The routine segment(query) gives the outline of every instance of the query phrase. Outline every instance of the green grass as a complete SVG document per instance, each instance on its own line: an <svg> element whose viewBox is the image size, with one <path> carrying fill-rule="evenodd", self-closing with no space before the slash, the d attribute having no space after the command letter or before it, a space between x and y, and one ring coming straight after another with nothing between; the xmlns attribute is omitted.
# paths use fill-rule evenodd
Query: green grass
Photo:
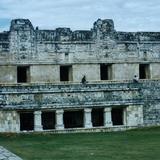
<svg viewBox="0 0 160 160"><path fill-rule="evenodd" d="M0 144L21 157L25 160L160 160L160 127L155 128L151 128L122 132L101 133L97 133L69 134L13 134L0 134Z"/></svg>

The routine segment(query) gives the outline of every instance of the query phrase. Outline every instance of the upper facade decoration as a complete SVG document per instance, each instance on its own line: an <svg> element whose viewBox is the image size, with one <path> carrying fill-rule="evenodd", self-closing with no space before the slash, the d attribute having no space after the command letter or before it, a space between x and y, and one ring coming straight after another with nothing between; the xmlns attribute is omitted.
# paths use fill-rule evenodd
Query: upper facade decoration
<svg viewBox="0 0 160 160"><path fill-rule="evenodd" d="M39 63L37 64L44 63L60 64L69 63L96 63L101 62L130 61L159 61L160 55L160 32L120 32L115 30L113 20L109 19L103 20L99 19L95 22L90 30L79 30L73 31L69 28L57 28L54 30L39 30L38 27L34 28L31 22L27 19L15 19L11 21L10 30L0 33L0 64L4 64L11 63L11 64L18 63Z"/></svg>

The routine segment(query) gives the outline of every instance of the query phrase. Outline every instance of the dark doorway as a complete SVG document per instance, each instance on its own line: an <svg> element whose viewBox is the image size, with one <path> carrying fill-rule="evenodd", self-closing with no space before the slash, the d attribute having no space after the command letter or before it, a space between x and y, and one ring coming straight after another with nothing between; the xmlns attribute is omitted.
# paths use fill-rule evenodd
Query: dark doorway
<svg viewBox="0 0 160 160"><path fill-rule="evenodd" d="M112 121L113 125L123 125L123 110L125 109L121 108L112 108L111 115L112 113Z"/></svg>
<svg viewBox="0 0 160 160"><path fill-rule="evenodd" d="M27 130L27 131L32 130L34 130L34 115L31 111L30 113L20 113L20 131Z"/></svg>
<svg viewBox="0 0 160 160"><path fill-rule="evenodd" d="M71 81L72 79L72 66L60 66L60 81Z"/></svg>
<svg viewBox="0 0 160 160"><path fill-rule="evenodd" d="M92 123L93 127L99 126L103 126L104 124L104 118L103 113L103 109L92 109Z"/></svg>
<svg viewBox="0 0 160 160"><path fill-rule="evenodd" d="M44 130L51 129L55 129L55 112L42 112L42 122L43 128Z"/></svg>
<svg viewBox="0 0 160 160"><path fill-rule="evenodd" d="M29 82L29 67L27 66L18 66L17 69L17 82L20 83L24 83Z"/></svg>
<svg viewBox="0 0 160 160"><path fill-rule="evenodd" d="M150 75L149 64L140 64L139 67L139 78L142 79L149 79L150 77Z"/></svg>
<svg viewBox="0 0 160 160"><path fill-rule="evenodd" d="M83 127L83 111L79 110L81 111L65 111L64 114L64 124L65 128L76 128Z"/></svg>
<svg viewBox="0 0 160 160"><path fill-rule="evenodd" d="M110 64L101 64L100 67L100 72L101 80L111 80L112 78L112 69Z"/></svg>

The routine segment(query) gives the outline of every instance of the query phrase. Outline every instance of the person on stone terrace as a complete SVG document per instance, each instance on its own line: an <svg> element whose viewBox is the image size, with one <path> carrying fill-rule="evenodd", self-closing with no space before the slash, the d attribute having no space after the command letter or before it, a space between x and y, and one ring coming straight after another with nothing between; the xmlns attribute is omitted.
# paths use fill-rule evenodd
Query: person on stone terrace
<svg viewBox="0 0 160 160"><path fill-rule="evenodd" d="M134 75L133 81L134 83L138 83L139 81L139 79L137 75Z"/></svg>
<svg viewBox="0 0 160 160"><path fill-rule="evenodd" d="M87 83L86 78L86 76L84 75L81 81L82 84L86 84Z"/></svg>

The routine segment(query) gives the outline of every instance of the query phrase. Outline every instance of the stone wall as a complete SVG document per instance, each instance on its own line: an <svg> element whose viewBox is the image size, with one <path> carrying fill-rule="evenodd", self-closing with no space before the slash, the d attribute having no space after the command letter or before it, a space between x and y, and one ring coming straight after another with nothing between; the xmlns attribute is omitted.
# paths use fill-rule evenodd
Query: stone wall
<svg viewBox="0 0 160 160"><path fill-rule="evenodd" d="M133 106L130 106L126 108L126 112L127 126L141 126L143 123L144 118L143 115L143 105L136 106L132 105ZM145 111L145 108L144 109Z"/></svg>
<svg viewBox="0 0 160 160"><path fill-rule="evenodd" d="M41 85L37 84L27 85L13 85L9 86L1 85L0 92L1 126L3 132L4 127L7 131L17 131L19 126L18 116L16 111L43 110L49 109L53 110L60 109L79 109L99 107L110 107L117 106L122 107L126 106L127 116L126 114L127 122L128 126L132 126L137 125L144 123L144 125L156 125L160 123L160 107L159 103L160 81L142 81L139 83L133 83L129 82L121 83L116 82L108 83L92 83L84 85L80 84L55 85L51 84L47 84Z"/></svg>
<svg viewBox="0 0 160 160"><path fill-rule="evenodd" d="M118 64L113 64L112 67L112 76L113 74L112 79L115 80L129 80L133 79L134 74L135 75L139 75L139 64L135 63L122 63Z"/></svg>
<svg viewBox="0 0 160 160"><path fill-rule="evenodd" d="M77 65L73 65L73 81L76 82L81 82L81 80L84 75L86 76L86 80L89 81L96 81L100 80L100 66L95 64L83 64L85 65L75 64Z"/></svg>
<svg viewBox="0 0 160 160"><path fill-rule="evenodd" d="M159 97L160 89L160 84L158 79L156 82L157 83L152 83L152 81L147 83L147 85L144 85L143 83L143 90L141 90L141 94L146 95L143 97L144 109L144 113L143 111L144 117L144 124L147 125L159 125L160 123L159 119L160 117L160 107L159 103L160 95Z"/></svg>
<svg viewBox="0 0 160 160"><path fill-rule="evenodd" d="M159 67L160 69L160 64L158 63L155 63L151 64L150 68L151 78L154 79L159 79L160 77L160 72Z"/></svg>
<svg viewBox="0 0 160 160"><path fill-rule="evenodd" d="M3 65L5 66L0 66L0 83L16 83L17 81L17 67L15 66L7 65Z"/></svg>
<svg viewBox="0 0 160 160"><path fill-rule="evenodd" d="M57 82L60 81L59 72L60 74L59 66L57 65L34 65L30 67L30 82L36 83L41 82L49 82L47 83L51 82L49 83L53 82Z"/></svg>
<svg viewBox="0 0 160 160"><path fill-rule="evenodd" d="M57 28L54 30L40 30L38 27L34 28L28 19L16 19L11 22L10 30L6 32L0 33L0 96L0 124L1 132L19 131L19 111L53 110L57 112L57 108L61 110L61 121L63 109L83 109L86 114L93 108L104 107L107 115L108 113L107 109L116 106L125 108L126 112L124 112L127 121L125 125L132 126L143 125L155 125L160 124L160 106L159 102L160 84L160 72L158 69L160 65L160 32L120 32L115 30L113 20L107 19L103 20L99 19L94 23L92 29L87 31L73 31L69 28ZM22 84L17 84L18 74L18 66L27 68L27 73L28 77L26 82ZM110 81L101 81L101 65L110 65ZM60 72L61 66L70 66L69 70L69 78L68 82L63 82L59 80L61 79ZM148 80L142 80L138 83L132 83L133 75L140 75L140 72L147 72L147 76L142 78L148 78ZM80 81L85 74L88 84L81 84ZM145 64L148 68L139 69L141 64ZM36 113L39 119L41 111ZM91 119L86 118L88 122ZM107 125L108 120L105 121ZM37 121L38 125L41 123Z"/></svg>
<svg viewBox="0 0 160 160"><path fill-rule="evenodd" d="M109 73L107 70L105 74L110 73L110 80L132 80L135 74L136 75L140 76L139 68L139 64L142 64L137 62L133 63L126 62L124 63L120 62L122 63L114 63L88 64L66 64L64 63L60 65L61 64L29 64L11 65L6 65L0 66L1 73L0 76L0 83L17 83L17 66L27 66L29 71L28 72L27 76L29 80L27 81L30 83L45 83L45 82L49 83L53 82L54 83L60 82L60 67L63 66L69 66L71 67L70 74L72 78L69 80L75 82L80 82L83 76L85 75L87 79L87 81L91 82L96 81L101 81L101 72L100 68L101 64L106 64L110 65L111 69ZM148 63L141 63L144 64L148 64L148 74L149 76L145 78L152 79L159 79L160 73L160 71L156 68L159 68L160 64L156 62L157 63L150 63L146 62Z"/></svg>
<svg viewBox="0 0 160 160"><path fill-rule="evenodd" d="M91 106L91 107L95 106L99 106L122 105L126 105L132 103L138 104L142 101L139 90L138 86L135 86L135 84L129 83L94 83L80 84L76 84L68 83L66 85L64 81L64 84L53 84L49 83L43 84L29 84L5 85L1 85L0 92L1 97L0 102L1 108L6 109L29 109L50 108L48 107L55 108L69 107L73 107Z"/></svg>
<svg viewBox="0 0 160 160"><path fill-rule="evenodd" d="M20 130L20 124L19 113L18 115L17 111L6 111L0 110L0 132L19 132Z"/></svg>
<svg viewBox="0 0 160 160"><path fill-rule="evenodd" d="M39 30L37 27L35 30L30 21L26 19L16 19L11 22L10 32L0 33L0 45L2 49L0 51L0 56L4 59L9 62L16 63L47 63L73 63L77 62L79 63L90 62L95 63L114 61L114 63L118 61L134 61L149 62L158 61L160 48L159 46L160 42L159 36L160 34L159 32L119 32L114 29L114 24L112 20L104 20L98 19L94 24L92 29L87 31L73 31L68 28L58 28L54 30Z"/></svg>
<svg viewBox="0 0 160 160"><path fill-rule="evenodd" d="M72 65L75 72L73 75L73 81L78 82L83 74L88 74L88 80L95 81L100 80L100 72L98 68L100 64L112 64L113 66L112 75L113 73L112 79L115 80L132 79L134 74L139 74L138 64L150 64L151 76L152 79L156 79L160 78L160 74L157 68L160 62L160 32L120 32L115 30L113 21L109 19L104 20L98 19L93 25L93 29L86 31L73 31L68 28L58 28L54 30L39 30L37 27L35 30L31 23L28 19L16 19L11 21L10 31L0 33L0 66L2 73L0 76L0 83L16 83L16 66L24 65L31 66L30 77L31 77L30 82L52 82L59 81L59 70L57 65ZM95 76L91 76L94 69L95 71ZM45 77L41 77L45 71ZM79 64L79 70L76 69ZM3 73L7 73L4 77Z"/></svg>

